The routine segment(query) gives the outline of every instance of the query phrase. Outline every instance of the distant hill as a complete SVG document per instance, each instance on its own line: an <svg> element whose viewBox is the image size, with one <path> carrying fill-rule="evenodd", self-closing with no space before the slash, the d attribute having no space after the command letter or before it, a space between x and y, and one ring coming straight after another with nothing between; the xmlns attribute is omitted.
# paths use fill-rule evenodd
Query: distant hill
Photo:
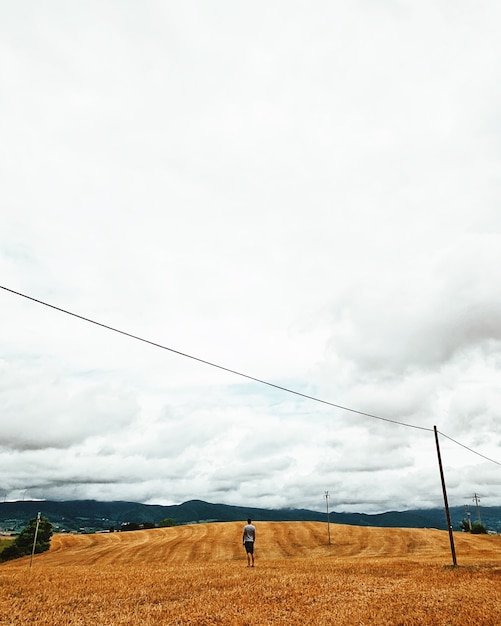
<svg viewBox="0 0 501 626"><path fill-rule="evenodd" d="M177 525L218 521L243 521L249 517L257 521L327 521L326 513L302 509L266 509L218 504L213 504L199 500L192 500L179 505L163 506L121 501L74 500L70 501L21 501L0 503L0 529L7 531L17 531L24 527L29 520L34 518L39 511L53 523L56 531L79 532L93 532L112 529L119 530L123 524L132 522L140 524L158 524L166 518L172 518ZM331 512L329 516L330 522L359 526L414 528L431 528L446 529L445 513L443 509L424 509L420 510L394 511L377 514ZM482 507L481 512L482 523L491 531L501 532L501 507ZM465 516L464 507L452 507L450 511L453 528L459 531L459 523ZM476 521L476 516L472 515L472 521Z"/></svg>

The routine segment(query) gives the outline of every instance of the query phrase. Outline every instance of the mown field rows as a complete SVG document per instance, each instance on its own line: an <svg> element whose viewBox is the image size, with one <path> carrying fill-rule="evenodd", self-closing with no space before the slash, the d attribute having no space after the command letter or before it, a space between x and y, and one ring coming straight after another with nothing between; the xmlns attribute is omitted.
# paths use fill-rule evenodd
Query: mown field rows
<svg viewBox="0 0 501 626"><path fill-rule="evenodd" d="M452 569L448 534L442 531L422 529L385 529L331 525L331 545L327 545L327 526L320 523L261 523L257 522L256 568L247 568L241 541L241 523L205 524L122 533L91 535L56 535L49 552L35 557L31 569L28 558L0 565L0 624L92 625L140 624L147 626L159 624L187 625L334 624L353 625L382 624L395 626L436 625L467 625L498 626L501 622L501 537L455 534L459 567Z"/></svg>

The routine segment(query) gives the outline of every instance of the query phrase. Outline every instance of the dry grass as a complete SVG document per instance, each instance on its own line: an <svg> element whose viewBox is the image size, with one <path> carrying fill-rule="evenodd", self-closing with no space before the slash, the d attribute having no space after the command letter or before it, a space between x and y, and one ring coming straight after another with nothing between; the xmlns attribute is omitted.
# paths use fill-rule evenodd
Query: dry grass
<svg viewBox="0 0 501 626"><path fill-rule="evenodd" d="M339 526L331 526L332 545L328 547L326 525L319 523L258 523L258 538L255 569L248 568L240 541L242 524L211 524L102 535L54 536L50 552L34 557L33 568L29 568L29 558L0 565L0 624L34 624L60 626L79 624L104 626L120 624L225 625L316 624L415 626L419 625L496 626L501 624L501 537L455 534L459 568L451 568L448 533L442 531L419 529L385 529Z"/></svg>

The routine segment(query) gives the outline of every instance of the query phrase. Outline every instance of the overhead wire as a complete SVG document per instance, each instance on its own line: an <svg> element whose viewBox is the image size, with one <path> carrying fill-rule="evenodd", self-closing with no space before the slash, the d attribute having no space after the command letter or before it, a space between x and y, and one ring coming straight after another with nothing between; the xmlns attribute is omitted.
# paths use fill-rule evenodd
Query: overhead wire
<svg viewBox="0 0 501 626"><path fill-rule="evenodd" d="M499 462L481 453L462 443L440 431L438 429L437 432L445 438L460 446L473 453L483 458L488 461L501 466L501 462Z"/></svg>
<svg viewBox="0 0 501 626"><path fill-rule="evenodd" d="M207 360L164 345L117 328L81 315L54 305L33 297L0 285L1 289L55 310L111 331L150 345L218 369L279 390L310 400L339 409L375 419L384 421L411 428L432 432L432 429L421 426L410 424L347 407L279 385Z"/></svg>
<svg viewBox="0 0 501 626"><path fill-rule="evenodd" d="M181 356L206 365L235 375L269 387L338 409L374 419L422 431L433 432L432 428L416 425L343 406L296 390L285 387L207 360L164 345L128 332L57 306L1 285L0 289L65 314L108 330ZM478 452L447 435L437 430L443 436L456 444L481 457L500 466L500 463Z"/></svg>

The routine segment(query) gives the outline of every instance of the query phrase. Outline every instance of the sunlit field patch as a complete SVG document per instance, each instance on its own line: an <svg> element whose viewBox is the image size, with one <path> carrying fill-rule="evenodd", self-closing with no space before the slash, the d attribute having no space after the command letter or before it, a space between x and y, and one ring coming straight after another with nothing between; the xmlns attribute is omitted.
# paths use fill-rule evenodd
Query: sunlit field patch
<svg viewBox="0 0 501 626"><path fill-rule="evenodd" d="M455 534L458 568L451 568L448 533L442 531L419 529L382 529L331 525L331 545L327 545L327 525L318 523L257 523L256 568L247 568L245 554L241 545L241 523L209 524L103 535L55 536L50 552L35 557L31 569L28 558L0 565L0 624L41 624L48 625L93 624L105 626L115 624L207 624L319 624L382 624L407 626L422 625L501 625L501 537Z"/></svg>
<svg viewBox="0 0 501 626"><path fill-rule="evenodd" d="M6 547L12 544L14 540L14 537L0 536L0 552Z"/></svg>

